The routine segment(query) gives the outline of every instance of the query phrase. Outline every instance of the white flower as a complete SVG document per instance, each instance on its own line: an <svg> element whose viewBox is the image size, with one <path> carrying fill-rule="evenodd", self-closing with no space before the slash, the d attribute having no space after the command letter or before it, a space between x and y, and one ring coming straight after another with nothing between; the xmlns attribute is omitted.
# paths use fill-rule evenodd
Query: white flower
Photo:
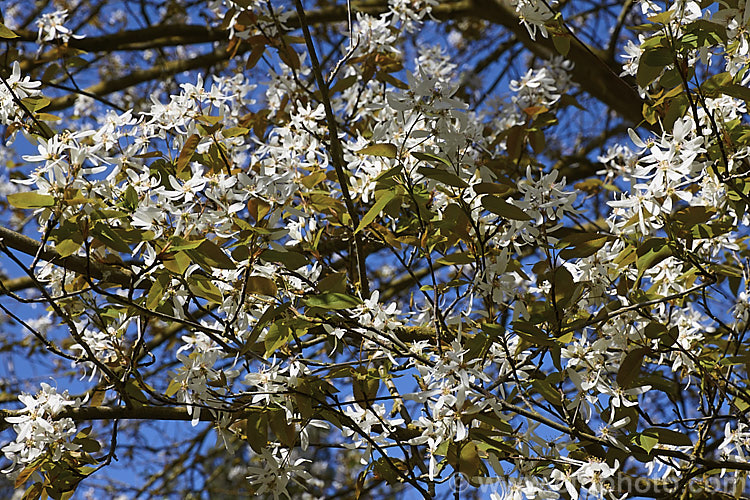
<svg viewBox="0 0 750 500"><path fill-rule="evenodd" d="M256 495L260 496L266 493L273 495L274 500L284 497L291 499L287 489L290 480L302 486L300 479L308 480L313 477L304 469L303 464L310 461L300 458L293 461L289 449L274 446L264 448L261 453L263 462L261 466L247 466L248 475L246 477L253 487Z"/></svg>
<svg viewBox="0 0 750 500"><path fill-rule="evenodd" d="M548 37L548 33L544 24L551 19L554 14L547 6L545 2L538 0L511 0L513 4L521 22L526 28L532 40L535 40L537 30L541 33L544 38Z"/></svg>
<svg viewBox="0 0 750 500"><path fill-rule="evenodd" d="M66 407L77 407L81 405L81 400L71 400L67 392L60 394L48 384L42 382L40 392L35 396L24 394L20 395L19 400L26 406L19 415L5 418L6 422L13 424L13 428L17 435L15 441L5 446L1 450L12 463L3 473L12 475L44 454L50 452L52 460L59 460L63 452L78 449L79 445L70 442L77 432L74 422L70 418L54 419Z"/></svg>
<svg viewBox="0 0 750 500"><path fill-rule="evenodd" d="M579 469L571 476L575 478L587 489L590 494L596 495L601 498L610 491L610 486L608 479L614 476L619 468L619 461L615 460L613 466L609 466L606 462L601 462L592 460L581 465Z"/></svg>
<svg viewBox="0 0 750 500"><path fill-rule="evenodd" d="M12 62L12 71L10 77L7 79L8 87L9 85L18 99L23 99L27 97L39 95L40 91L36 90L41 86L41 82L37 81L32 81L29 76L21 77L20 65L17 60ZM5 90L4 85L2 90Z"/></svg>
<svg viewBox="0 0 750 500"><path fill-rule="evenodd" d="M80 39L84 36L74 34L62 24L67 20L68 14L67 9L59 9L52 13L44 14L36 22L38 29L37 44L43 41L47 42L59 39L63 43L67 43L70 38Z"/></svg>
<svg viewBox="0 0 750 500"><path fill-rule="evenodd" d="M569 469L564 472L558 469L554 469L551 474L551 478L550 487L559 491L564 486L572 500L577 500L579 496L578 492L578 488L574 483L574 478Z"/></svg>

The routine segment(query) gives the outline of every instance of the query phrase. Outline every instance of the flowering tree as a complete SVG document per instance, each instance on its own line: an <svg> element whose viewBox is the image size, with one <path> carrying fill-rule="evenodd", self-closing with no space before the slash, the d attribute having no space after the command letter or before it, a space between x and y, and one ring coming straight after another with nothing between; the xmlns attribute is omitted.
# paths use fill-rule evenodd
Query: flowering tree
<svg viewBox="0 0 750 500"><path fill-rule="evenodd" d="M199 2L14 1L4 2L0 27L0 122L4 128L0 286L4 472L21 498L142 497L387 498L403 490L416 497L493 498L740 498L745 491L750 440L748 380L750 128L747 118L750 4L744 0L706 1L548 2L544 0L376 0L359 2L231 0Z"/></svg>

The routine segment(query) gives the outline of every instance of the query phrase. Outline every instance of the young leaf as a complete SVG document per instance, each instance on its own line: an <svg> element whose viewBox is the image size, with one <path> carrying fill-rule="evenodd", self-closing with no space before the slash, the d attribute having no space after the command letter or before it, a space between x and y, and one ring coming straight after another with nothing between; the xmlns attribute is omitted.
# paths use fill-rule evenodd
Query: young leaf
<svg viewBox="0 0 750 500"><path fill-rule="evenodd" d="M5 26L4 24L0 23L0 38L6 39L10 39L17 38L20 36Z"/></svg>
<svg viewBox="0 0 750 500"><path fill-rule="evenodd" d="M533 219L520 208L507 202L500 197L489 195L485 195L482 199L482 205L491 212L504 218L525 221L531 220Z"/></svg>
<svg viewBox="0 0 750 500"><path fill-rule="evenodd" d="M361 305L361 301L354 297L340 293L331 292L318 295L309 296L303 300L308 307L316 307L328 310L339 310L353 308Z"/></svg>
<svg viewBox="0 0 750 500"><path fill-rule="evenodd" d="M274 297L277 293L277 288L275 282L268 278L261 276L250 276L246 278L247 282L247 292Z"/></svg>
<svg viewBox="0 0 750 500"><path fill-rule="evenodd" d="M55 199L53 196L42 194L35 192L24 192L20 193L14 193L7 196L9 204L17 208L26 209L31 209L52 206L55 204Z"/></svg>
<svg viewBox="0 0 750 500"><path fill-rule="evenodd" d="M419 167L417 171L426 177L437 181L449 186L464 188L468 187L468 184L462 179L456 175L439 168L423 167Z"/></svg>
<svg viewBox="0 0 750 500"><path fill-rule="evenodd" d="M385 157L390 158L396 158L397 156L398 150L396 146L390 143L378 143L366 147L356 152L361 155L369 155Z"/></svg>
<svg viewBox="0 0 750 500"><path fill-rule="evenodd" d="M636 348L628 353L621 364L617 374L616 380L619 385L623 387L630 387L631 383L636 379L639 374L645 356L648 352L648 348Z"/></svg>
<svg viewBox="0 0 750 500"><path fill-rule="evenodd" d="M221 248L211 241L206 239L202 241L196 249L189 251L190 254L200 265L202 260L209 268L216 267L223 269L234 269L236 266L233 260L227 256Z"/></svg>
<svg viewBox="0 0 750 500"><path fill-rule="evenodd" d="M357 233L374 221L383 209L395 196L395 192L392 190L383 190L375 192L376 201L361 220L355 231Z"/></svg>
<svg viewBox="0 0 750 500"><path fill-rule="evenodd" d="M266 445L268 440L268 435L269 421L267 411L258 411L250 414L246 420L245 433L246 440L255 453L261 453L263 449Z"/></svg>
<svg viewBox="0 0 750 500"><path fill-rule="evenodd" d="M191 160L194 153L201 139L198 134L192 134L185 142L176 163L176 173L179 175L185 168Z"/></svg>

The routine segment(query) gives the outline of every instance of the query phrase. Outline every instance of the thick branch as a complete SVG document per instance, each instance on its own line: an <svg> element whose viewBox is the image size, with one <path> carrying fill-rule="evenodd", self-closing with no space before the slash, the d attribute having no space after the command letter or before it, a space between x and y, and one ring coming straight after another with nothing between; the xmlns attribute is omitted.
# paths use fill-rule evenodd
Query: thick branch
<svg viewBox="0 0 750 500"><path fill-rule="evenodd" d="M634 83L619 77L621 67L605 63L607 55L605 50L588 46L573 37L567 58L573 62L572 79L583 89L633 124L641 124L643 102L634 87ZM225 32L199 26L168 25L69 41L70 46L96 52L111 50L134 50L163 45L206 43L221 40ZM443 2L433 8L433 16L441 20L471 17L488 21L506 27L531 52L542 58L549 58L557 54L551 38L538 37L532 40L514 12L508 5L506 0L463 0L455 2ZM106 95L151 80L210 65L229 58L225 49L197 57L190 61L174 61L146 70L137 70L123 77L88 87L86 91L99 96ZM348 16L346 5L337 5L306 12L306 21L310 24L332 23L346 21ZM365 2L353 2L353 9L367 14L378 15L388 11L388 4L383 0ZM73 94L53 100L48 110L57 110L72 106L77 96ZM300 28L298 19L292 18L287 23L290 28ZM24 39L30 39L31 33L20 32Z"/></svg>
<svg viewBox="0 0 750 500"><path fill-rule="evenodd" d="M227 39L226 31L205 26L172 24L174 25L162 25L79 39L72 38L66 43L69 47L90 52L108 52L122 50L142 50L161 47L207 43ZM38 32L29 30L14 30L19 36L18 40L26 42L36 42Z"/></svg>
<svg viewBox="0 0 750 500"><path fill-rule="evenodd" d="M130 287L134 281L134 276L130 271L102 264L84 257L73 255L64 258L55 250L46 246L42 247L41 243L29 237L0 226L0 242L9 248L33 257L38 255L43 260L63 267L68 270L94 279L101 280L126 287Z"/></svg>
<svg viewBox="0 0 750 500"><path fill-rule="evenodd" d="M66 408L56 415L54 419L69 418L75 421L104 420L164 420L187 421L192 420L192 416L188 414L186 408L180 407L142 406L127 407L123 406L97 406L92 407ZM26 410L0 410L0 419L26 414ZM209 411L201 411L200 421L214 421L215 417ZM252 409L243 409L232 413L236 416L240 416L253 413Z"/></svg>
<svg viewBox="0 0 750 500"><path fill-rule="evenodd" d="M84 89L86 93L101 96L110 94L139 84L148 81L169 76L186 71L209 66L228 59L229 55L225 49L221 49L214 52L205 54L189 60L175 60L144 70L136 70L121 78L110 80L105 80ZM51 111L63 109L72 106L78 98L77 94L73 93L59 98L53 99L45 111Z"/></svg>
<svg viewBox="0 0 750 500"><path fill-rule="evenodd" d="M0 280L0 296L11 292L16 292L34 287L34 283L32 279L27 276L22 276L22 277Z"/></svg>
<svg viewBox="0 0 750 500"><path fill-rule="evenodd" d="M571 78L584 90L608 106L633 124L641 124L643 101L635 89L635 83L624 79L618 76L622 69L619 65L614 64L610 66L604 62L607 58L606 50L590 47L573 37L567 58L575 64ZM442 2L433 8L432 15L441 20L473 17L503 26L512 32L518 41L522 42L529 51L542 58L549 58L558 54L551 39L538 36L536 40L532 40L509 4L507 0L462 0L454 2ZM311 24L320 23L341 22L347 19L347 5L341 5L317 10L307 13L307 21ZM352 3L355 10L373 15L378 15L388 11L387 1L375 1L373 2Z"/></svg>

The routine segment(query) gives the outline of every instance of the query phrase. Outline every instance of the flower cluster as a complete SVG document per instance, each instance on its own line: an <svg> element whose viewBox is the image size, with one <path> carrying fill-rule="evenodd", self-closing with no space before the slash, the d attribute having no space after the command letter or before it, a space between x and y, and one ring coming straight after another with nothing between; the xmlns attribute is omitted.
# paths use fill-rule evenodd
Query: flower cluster
<svg viewBox="0 0 750 500"><path fill-rule="evenodd" d="M515 10L519 17L520 21L526 28L532 39L536 38L537 30L543 37L548 38L548 33L545 23L552 19L554 14L545 1L541 0L512 0L511 3L515 8Z"/></svg>
<svg viewBox="0 0 750 500"><path fill-rule="evenodd" d="M301 458L294 459L290 450L277 446L263 448L261 455L262 465L246 467L247 479L252 486L256 495L271 494L275 500L281 497L291 498L287 490L290 481L299 484L312 478L309 472L305 469L304 464L311 461Z"/></svg>
<svg viewBox="0 0 750 500"><path fill-rule="evenodd" d="M0 124L5 125L9 125L15 123L20 123L21 108L19 108L18 101L30 97L38 96L40 93L41 82L31 80L29 76L22 77L20 66L18 61L14 61L11 66L12 70L10 75L6 80L7 85L0 85Z"/></svg>
<svg viewBox="0 0 750 500"><path fill-rule="evenodd" d="M568 91L571 86L570 72L573 68L573 63L558 56L545 62L545 65L540 68L530 68L520 80L511 80L509 87L516 94L512 97L512 101L521 111L534 106L541 106L549 108L558 102L563 94Z"/></svg>
<svg viewBox="0 0 750 500"><path fill-rule="evenodd" d="M41 457L48 455L53 462L59 460L64 453L78 449L79 445L71 442L77 431L73 420L69 418L54 418L67 407L75 408L81 405L81 400L71 400L67 392L58 393L56 389L48 384L42 383L40 392L35 396L24 394L20 395L19 399L25 406L19 415L5 418L6 422L13 425L16 436L15 440L2 448L2 452L12 463L3 473L18 473L22 467L29 465Z"/></svg>
<svg viewBox="0 0 750 500"><path fill-rule="evenodd" d="M36 22L38 28L37 43L48 42L58 40L63 44L68 42L70 38L81 39L85 36L73 34L64 24L69 15L67 9L60 9L50 13L43 14Z"/></svg>

